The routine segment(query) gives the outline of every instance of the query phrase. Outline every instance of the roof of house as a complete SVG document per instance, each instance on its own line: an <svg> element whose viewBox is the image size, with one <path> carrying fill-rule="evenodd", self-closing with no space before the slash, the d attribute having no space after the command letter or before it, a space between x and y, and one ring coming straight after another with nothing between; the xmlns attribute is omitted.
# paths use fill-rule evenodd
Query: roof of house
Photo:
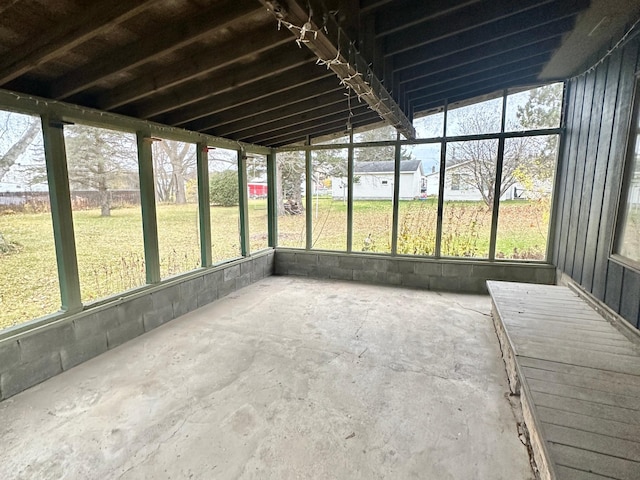
<svg viewBox="0 0 640 480"><path fill-rule="evenodd" d="M365 173L394 173L394 161L371 161L369 162L356 162L354 165L354 172L362 174ZM406 160L400 162L400 172L414 172L420 168L422 174L422 164L421 160Z"/></svg>
<svg viewBox="0 0 640 480"><path fill-rule="evenodd" d="M469 164L473 162L473 160L468 160L464 161L459 161L459 162L452 165L446 166L445 171L453 170L458 168ZM429 173L425 176L429 177L432 176L439 176L439 170L436 170L436 171Z"/></svg>

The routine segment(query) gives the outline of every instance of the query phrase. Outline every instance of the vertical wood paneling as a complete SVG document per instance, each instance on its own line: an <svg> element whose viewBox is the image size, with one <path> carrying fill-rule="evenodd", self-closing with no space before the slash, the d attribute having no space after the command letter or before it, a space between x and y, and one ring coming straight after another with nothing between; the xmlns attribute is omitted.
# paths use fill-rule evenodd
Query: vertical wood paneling
<svg viewBox="0 0 640 480"><path fill-rule="evenodd" d="M580 136L580 120L582 116L582 110L584 97L585 83L585 78L579 78L574 81L575 85L576 95L574 100L576 104L570 124L567 127L567 131L569 147L567 151L566 164L567 162L567 172L562 189L564 190L567 201L564 202L560 226L560 238L558 254L558 267L565 272L569 273L567 267L567 257L569 229L573 199L573 189L575 182L575 177L577 148Z"/></svg>
<svg viewBox="0 0 640 480"><path fill-rule="evenodd" d="M568 162L562 160L569 158L569 153L571 146L571 136L569 133L573 127L573 120L574 112L577 107L576 96L576 82L567 82L565 93L566 97L566 101L564 121L564 126L567 132L563 136L560 144L561 148L558 161L553 209L555 221L554 235L553 258L554 265L561 266L560 254L564 255L564 251L561 247L562 238L560 225L563 225L564 206L566 202L570 202L565 187L567 183L568 167Z"/></svg>
<svg viewBox="0 0 640 480"><path fill-rule="evenodd" d="M618 92L618 87L622 57L620 51L610 57L608 61L608 71L606 83L598 146L596 157L596 167L593 179L592 199L587 229L582 281L582 285L589 291L595 294L594 289L594 275L596 263L596 256L602 212L602 200L604 193L604 183L601 179L605 177L609 161L611 141L614 125L614 118ZM596 297L603 299L604 289Z"/></svg>
<svg viewBox="0 0 640 480"><path fill-rule="evenodd" d="M605 64L595 72L595 84L589 122L589 132L587 140L579 215L577 219L577 230L575 250L573 264L573 278L583 285L583 266L585 259L585 253L587 237L587 229L592 200L592 193L595 180L594 176L596 167L597 153L602 117L603 105L608 68L607 61Z"/></svg>
<svg viewBox="0 0 640 480"><path fill-rule="evenodd" d="M557 267L637 327L640 316L640 272L610 260L611 248L626 154L630 116L633 100L639 41L634 40L612 55L593 72L570 81L565 138L558 171L558 201L555 218L554 259Z"/></svg>

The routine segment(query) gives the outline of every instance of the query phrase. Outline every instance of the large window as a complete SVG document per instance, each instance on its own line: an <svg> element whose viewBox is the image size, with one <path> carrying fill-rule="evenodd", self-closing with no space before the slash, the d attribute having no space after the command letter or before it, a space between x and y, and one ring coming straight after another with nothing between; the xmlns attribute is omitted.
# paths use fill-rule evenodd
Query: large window
<svg viewBox="0 0 640 480"><path fill-rule="evenodd" d="M238 151L216 148L209 151L208 157L210 192L211 243L212 253L212 260L214 264L240 257L241 253L240 230L239 196L238 161Z"/></svg>
<svg viewBox="0 0 640 480"><path fill-rule="evenodd" d="M64 129L76 248L82 301L85 302L106 297L145 284L146 280L137 156L136 135L81 125L68 125Z"/></svg>
<svg viewBox="0 0 640 480"><path fill-rule="evenodd" d="M302 248L306 247L306 198L305 191L306 183L305 160L305 152L298 151L294 152L283 152L277 156L277 202L278 224L278 244L283 247ZM321 193L324 198L329 195L330 189L324 185L319 189L315 189L316 199L319 203Z"/></svg>
<svg viewBox="0 0 640 480"><path fill-rule="evenodd" d="M59 310L61 304L58 283L56 259L40 118L0 110L0 330Z"/></svg>
<svg viewBox="0 0 640 480"><path fill-rule="evenodd" d="M197 190L196 145L194 144L164 139L153 143L153 165L154 169L160 267L161 278L166 278L198 268L201 264L201 257L199 233L199 222Z"/></svg>
<svg viewBox="0 0 640 480"><path fill-rule="evenodd" d="M268 205L267 198L268 194L267 177L267 165L266 156L256 154L248 155L246 166L246 172L248 195L248 199L249 243L250 252L255 252L264 249L268 247Z"/></svg>
<svg viewBox="0 0 640 480"><path fill-rule="evenodd" d="M627 164L625 172L618 221L615 252L633 262L635 267L640 265L640 144L640 132L638 119L640 107L640 83L636 88L636 97L629 149L627 157Z"/></svg>
<svg viewBox="0 0 640 480"><path fill-rule="evenodd" d="M353 136L354 172L352 184L347 177L347 148L311 150L313 201L310 205L313 235L311 241L313 248L344 250L349 231L352 251L466 258L524 260L546 260L550 213L560 125L563 84L553 84L528 90L508 92L479 101L449 106L442 111L416 117L414 124L418 140L397 140L397 134L389 127L355 131ZM281 217L280 246L304 247L304 219L295 222L286 217ZM277 153L280 161L302 178L303 156L287 159L288 152ZM347 141L346 137L312 143L326 145ZM396 152L400 157L400 172L395 171ZM331 199L321 194L331 185ZM349 206L352 212L351 225L347 225ZM347 205L351 189L354 203ZM395 200L398 218L394 219Z"/></svg>
<svg viewBox="0 0 640 480"><path fill-rule="evenodd" d="M313 227L312 234L312 248L330 250L345 251L347 246L347 215L348 181L347 177L348 161L348 149L326 149L312 152L312 222Z"/></svg>

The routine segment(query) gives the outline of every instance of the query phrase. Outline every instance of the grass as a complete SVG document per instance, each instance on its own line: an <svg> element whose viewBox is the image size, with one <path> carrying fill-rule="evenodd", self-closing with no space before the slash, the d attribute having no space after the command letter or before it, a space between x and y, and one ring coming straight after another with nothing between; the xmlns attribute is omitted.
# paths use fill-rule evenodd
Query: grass
<svg viewBox="0 0 640 480"><path fill-rule="evenodd" d="M0 232L8 243L17 247L9 253L0 255L0 329L57 311L61 305L51 221L49 213L13 213L0 216ZM82 300L86 303L119 293L145 284L144 253L140 206L112 210L112 217L100 217L99 209L74 211L74 225ZM161 276L165 278L200 267L199 225L196 204L182 205L159 205L157 209ZM497 257L544 259L549 203L517 201L501 203L497 243ZM444 216L443 255L485 257L488 251L491 214L483 204L468 202L450 202L445 205ZM400 202L400 207L398 250L401 254L431 255L434 251L437 204L434 200ZM392 205L389 201L354 201L353 245L354 251L389 252L391 247ZM313 248L344 251L346 247L347 208L344 201L321 197L313 209ZM239 216L237 207L211 207L212 239L212 252L214 263L240 256ZM250 250L257 251L268 246L266 200L251 200L249 204ZM292 247L305 247L305 214L281 216L278 221L279 245Z"/></svg>

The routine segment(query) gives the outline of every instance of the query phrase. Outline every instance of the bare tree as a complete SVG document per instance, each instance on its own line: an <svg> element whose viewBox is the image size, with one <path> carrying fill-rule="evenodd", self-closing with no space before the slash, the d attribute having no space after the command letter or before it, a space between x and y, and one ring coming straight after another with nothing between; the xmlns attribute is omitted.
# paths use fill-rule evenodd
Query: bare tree
<svg viewBox="0 0 640 480"><path fill-rule="evenodd" d="M40 131L39 119L35 117L27 117L23 115L15 116L17 115L5 112L2 116L4 121L0 133L0 142L6 141L8 145L8 149L2 153L0 149L0 182L5 176L18 160L27 150L32 144L36 136ZM23 117L26 121L21 121Z"/></svg>
<svg viewBox="0 0 640 480"><path fill-rule="evenodd" d="M111 191L115 188L135 188L138 184L136 143L133 135L100 128L81 125L65 126L65 138L69 179L71 189L79 189L98 190L102 217L107 217L111 215Z"/></svg>
<svg viewBox="0 0 640 480"><path fill-rule="evenodd" d="M166 140L153 143L153 156L154 170L156 178L156 194L160 202L172 202L178 204L183 204L187 203L187 198L186 187L187 181L193 179L196 174L196 164L195 145L188 143Z"/></svg>

